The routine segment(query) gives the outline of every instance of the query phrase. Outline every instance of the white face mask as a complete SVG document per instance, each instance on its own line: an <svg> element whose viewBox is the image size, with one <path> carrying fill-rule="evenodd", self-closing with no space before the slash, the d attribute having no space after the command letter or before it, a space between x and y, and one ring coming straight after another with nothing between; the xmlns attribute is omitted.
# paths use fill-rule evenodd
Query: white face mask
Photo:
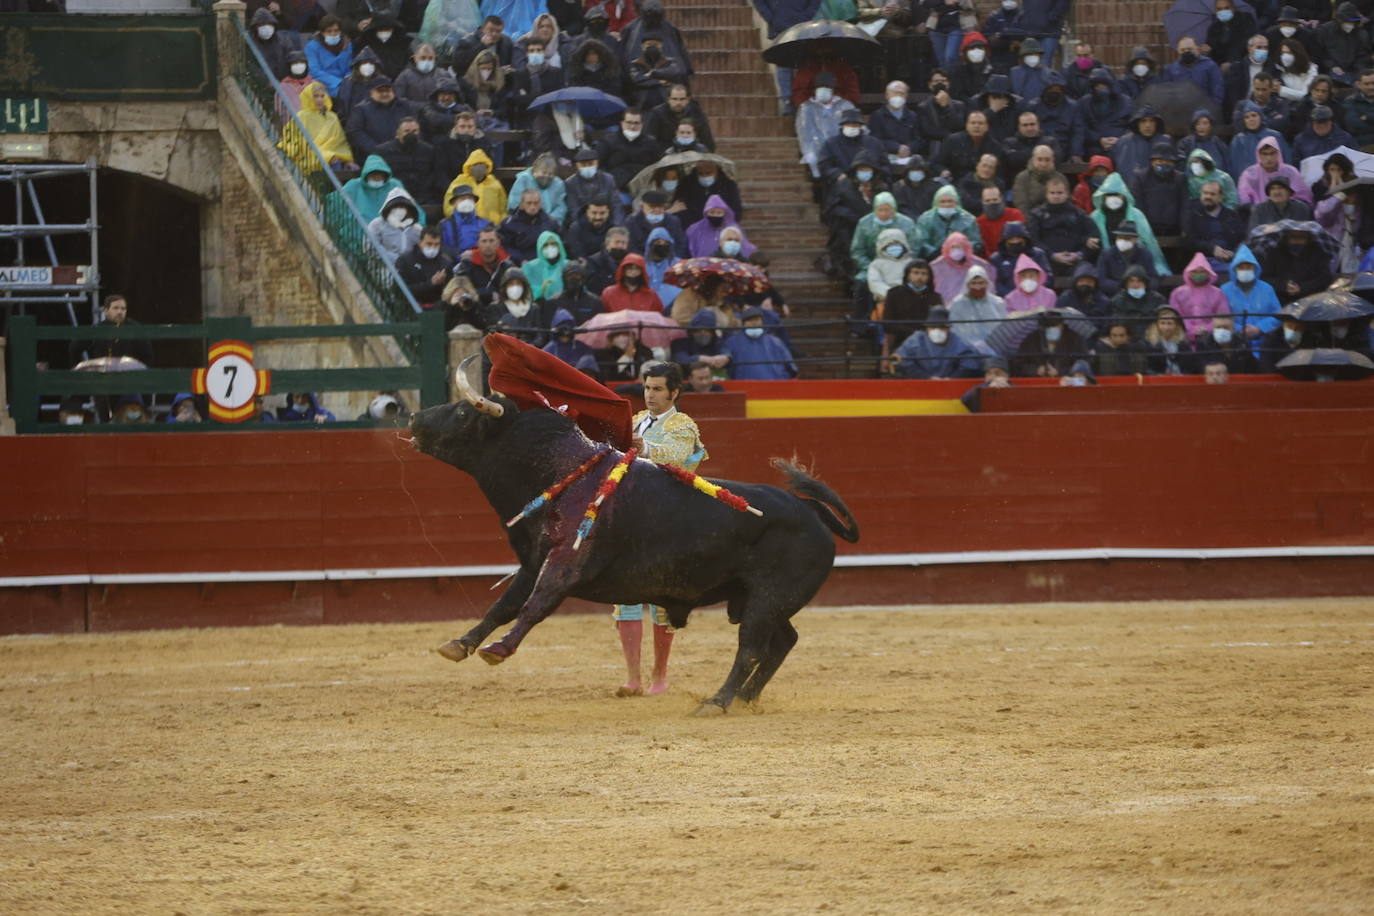
<svg viewBox="0 0 1374 916"><path fill-rule="evenodd" d="M270 40L275 33L275 27L271 25L263 25L258 27L256 31L259 38L264 41Z"/></svg>
<svg viewBox="0 0 1374 916"><path fill-rule="evenodd" d="M887 105L894 110L901 110L907 105L907 99L905 96L897 95L887 99Z"/></svg>
<svg viewBox="0 0 1374 916"><path fill-rule="evenodd" d="M1136 77L1141 78L1145 77L1149 73L1150 67L1146 64L1137 64L1132 66L1132 72Z"/></svg>
<svg viewBox="0 0 1374 916"><path fill-rule="evenodd" d="M1283 37L1290 38L1296 33L1297 29L1293 26L1281 26L1279 30Z"/></svg>
<svg viewBox="0 0 1374 916"><path fill-rule="evenodd" d="M833 89L830 87L817 87L815 91L815 97L816 101L822 104L828 104L833 98Z"/></svg>
<svg viewBox="0 0 1374 916"><path fill-rule="evenodd" d="M1248 285L1254 282L1257 274L1254 270L1242 269L1238 269L1235 273L1235 277L1239 283Z"/></svg>
<svg viewBox="0 0 1374 916"><path fill-rule="evenodd" d="M984 49L980 48L972 48L967 53L967 57L969 61L976 64L983 62L986 53Z"/></svg>
<svg viewBox="0 0 1374 916"><path fill-rule="evenodd" d="M1038 280L1034 278L1026 278L1019 281L1019 288L1025 293L1029 294L1033 293L1039 288L1040 284Z"/></svg>
<svg viewBox="0 0 1374 916"><path fill-rule="evenodd" d="M1355 24L1350 22L1346 22L1341 24L1341 30L1348 34L1353 32L1355 28Z"/></svg>
<svg viewBox="0 0 1374 916"><path fill-rule="evenodd" d="M884 253L891 258L895 259L901 257L905 250L904 246L897 244L889 245L884 248Z"/></svg>
<svg viewBox="0 0 1374 916"><path fill-rule="evenodd" d="M1059 341L1062 333L1062 328L1058 326L1052 326L1045 328L1044 333L1046 341L1053 343Z"/></svg>
<svg viewBox="0 0 1374 916"><path fill-rule="evenodd" d="M392 37L393 33L391 30L379 30L376 34L379 41L385 43Z"/></svg>
<svg viewBox="0 0 1374 916"><path fill-rule="evenodd" d="M709 176L705 175L700 175L697 180L699 185L702 187L710 187L714 185L716 181L716 176L712 175Z"/></svg>
<svg viewBox="0 0 1374 916"><path fill-rule="evenodd" d="M673 192L679 187L679 182L675 179L666 179L661 182L661 189L668 192Z"/></svg>
<svg viewBox="0 0 1374 916"><path fill-rule="evenodd" d="M304 75L307 71L307 64L303 63L293 63L290 68L292 74L298 77Z"/></svg>
<svg viewBox="0 0 1374 916"><path fill-rule="evenodd" d="M951 259L957 262L962 262L966 256L966 251L962 248L954 248L950 250L949 255Z"/></svg>
<svg viewBox="0 0 1374 916"><path fill-rule="evenodd" d="M1002 0L1001 6L1003 10L1010 12L1016 10L1018 6L1016 0Z"/></svg>
<svg viewBox="0 0 1374 916"><path fill-rule="evenodd" d="M392 226L399 229L408 228L416 221L411 217L403 209L394 209L387 214L386 221Z"/></svg>
<svg viewBox="0 0 1374 916"><path fill-rule="evenodd" d="M1283 67L1288 68L1293 66L1296 57L1290 53L1283 53L1280 57L1280 61Z"/></svg>
<svg viewBox="0 0 1374 916"><path fill-rule="evenodd" d="M375 65L371 63L363 63L359 65L359 71L362 77L370 77L375 73L376 69Z"/></svg>
<svg viewBox="0 0 1374 916"><path fill-rule="evenodd" d="M424 257L429 258L434 258L439 254L440 248L436 246L421 246L421 252Z"/></svg>
<svg viewBox="0 0 1374 916"><path fill-rule="evenodd" d="M1025 66L1032 68L1038 67L1041 61L1041 57L1038 55L1027 55L1024 59Z"/></svg>
<svg viewBox="0 0 1374 916"><path fill-rule="evenodd" d="M1127 253L1133 250L1136 244L1134 240L1123 238L1119 238L1115 240L1115 246L1119 252Z"/></svg>
<svg viewBox="0 0 1374 916"><path fill-rule="evenodd" d="M82 415L78 414L72 414L63 418L62 423L65 425L83 425L84 419Z"/></svg>
<svg viewBox="0 0 1374 916"><path fill-rule="evenodd" d="M479 77L481 81L486 82L491 80L494 72L491 68L479 68Z"/></svg>
<svg viewBox="0 0 1374 916"><path fill-rule="evenodd" d="M509 313L515 317L522 318L528 314L533 304L529 302L518 302L508 299L506 303L506 307Z"/></svg>
<svg viewBox="0 0 1374 916"><path fill-rule="evenodd" d="M726 240L721 243L721 249L724 254L730 257L738 255L741 249L741 242L734 240Z"/></svg>
<svg viewBox="0 0 1374 916"><path fill-rule="evenodd" d="M1193 175L1201 177L1207 174L1207 169L1204 163L1197 161L1191 162L1189 167Z"/></svg>
<svg viewBox="0 0 1374 916"><path fill-rule="evenodd" d="M434 70L435 64L435 60L426 59L416 61L416 69L422 73L428 73Z"/></svg>
<svg viewBox="0 0 1374 916"><path fill-rule="evenodd" d="M324 40L325 44L331 47L338 46L342 40L342 35L336 35L325 35Z"/></svg>
<svg viewBox="0 0 1374 916"><path fill-rule="evenodd" d="M455 206L455 210L460 213L467 214L474 213L476 206L475 201L470 198L465 198L457 202Z"/></svg>
<svg viewBox="0 0 1374 916"><path fill-rule="evenodd" d="M556 261L560 254L559 248L554 245L546 245L543 250L543 253L546 260L552 261Z"/></svg>
<svg viewBox="0 0 1374 916"><path fill-rule="evenodd" d="M861 132L860 126L846 125L842 127L842 132L845 137L851 138L855 138L859 136Z"/></svg>
<svg viewBox="0 0 1374 916"><path fill-rule="evenodd" d="M942 345L947 341L949 332L945 329L939 328L931 328L927 333L929 339L933 344Z"/></svg>
<svg viewBox="0 0 1374 916"><path fill-rule="evenodd" d="M628 141L632 142L638 139L641 134L641 130L630 130L622 127L622 134Z"/></svg>
<svg viewBox="0 0 1374 916"><path fill-rule="evenodd" d="M1087 381L1086 377L1080 376L1067 376L1064 381L1064 386L1075 387L1084 387L1087 385Z"/></svg>
<svg viewBox="0 0 1374 916"><path fill-rule="evenodd" d="M1213 329L1212 336L1217 343L1224 346L1230 343L1232 339L1232 329L1228 328L1221 327Z"/></svg>
<svg viewBox="0 0 1374 916"><path fill-rule="evenodd" d="M1291 345L1295 345L1300 341L1301 333L1299 330L1285 327L1283 330L1283 337L1285 342Z"/></svg>
<svg viewBox="0 0 1374 916"><path fill-rule="evenodd" d="M1105 198L1105 205L1107 209L1115 211L1121 209L1124 205L1124 199L1118 196L1110 196Z"/></svg>
<svg viewBox="0 0 1374 916"><path fill-rule="evenodd" d="M379 189L383 187L386 183L385 179L370 179L366 179L366 183L370 188Z"/></svg>
<svg viewBox="0 0 1374 916"><path fill-rule="evenodd" d="M505 289L507 300L511 302L516 302L521 300L524 292L524 287L520 284L509 284Z"/></svg>

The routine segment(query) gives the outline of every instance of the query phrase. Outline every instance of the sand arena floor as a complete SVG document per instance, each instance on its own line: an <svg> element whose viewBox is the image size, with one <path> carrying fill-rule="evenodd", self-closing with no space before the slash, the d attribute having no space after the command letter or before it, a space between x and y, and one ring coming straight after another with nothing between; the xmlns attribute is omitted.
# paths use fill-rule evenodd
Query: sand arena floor
<svg viewBox="0 0 1374 916"><path fill-rule="evenodd" d="M502 667L448 662L429 651L467 624L232 629L0 640L0 913L919 913L1374 913L1374 608L1369 600L810 610L797 618L802 640L757 709L704 720L686 715L723 680L735 634L721 613L699 614L677 640L672 691L665 697L615 700L620 655L607 617L554 616Z"/></svg>

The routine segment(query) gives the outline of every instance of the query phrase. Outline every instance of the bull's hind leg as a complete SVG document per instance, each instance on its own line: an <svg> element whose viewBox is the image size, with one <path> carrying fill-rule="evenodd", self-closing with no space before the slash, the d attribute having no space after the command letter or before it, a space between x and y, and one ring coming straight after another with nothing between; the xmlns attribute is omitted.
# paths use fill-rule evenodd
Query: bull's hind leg
<svg viewBox="0 0 1374 916"><path fill-rule="evenodd" d="M755 672L765 659L772 622L762 615L747 613L739 628L739 643L735 661L724 683L714 696L702 702L696 711L695 715L708 715L726 711L742 687Z"/></svg>
<svg viewBox="0 0 1374 916"><path fill-rule="evenodd" d="M516 618L534 586L536 576L522 567L517 572L511 584L494 603L483 618L463 636L449 641L436 650L441 655L453 661L461 661L473 653L494 630L509 623Z"/></svg>
<svg viewBox="0 0 1374 916"><path fill-rule="evenodd" d="M782 620L775 628L768 642L764 658L741 687L738 693L738 699L748 703L756 702L763 689L778 670L798 640L798 633L789 620Z"/></svg>

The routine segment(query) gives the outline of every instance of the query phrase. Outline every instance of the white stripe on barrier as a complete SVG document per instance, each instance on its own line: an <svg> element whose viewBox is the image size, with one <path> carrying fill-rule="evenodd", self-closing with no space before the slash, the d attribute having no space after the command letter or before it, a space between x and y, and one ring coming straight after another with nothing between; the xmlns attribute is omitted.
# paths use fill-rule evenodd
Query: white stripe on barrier
<svg viewBox="0 0 1374 916"><path fill-rule="evenodd" d="M851 568L1128 559L1153 560L1205 560L1374 556L1374 545L1326 545L1238 548L1106 548L853 555L836 556L834 567ZM343 581L421 578L451 578L510 575L519 569L515 564L265 571L231 571L181 573L89 574L0 577L0 587L28 587L74 585L199 584L248 582Z"/></svg>

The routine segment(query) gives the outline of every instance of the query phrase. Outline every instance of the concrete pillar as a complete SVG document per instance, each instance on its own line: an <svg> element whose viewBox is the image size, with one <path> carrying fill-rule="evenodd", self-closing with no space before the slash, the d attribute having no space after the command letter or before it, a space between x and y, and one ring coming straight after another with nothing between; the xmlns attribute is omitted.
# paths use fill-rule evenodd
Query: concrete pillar
<svg viewBox="0 0 1374 916"><path fill-rule="evenodd" d="M222 81L232 75L235 65L241 53L238 47L239 39L235 34L234 15L241 21L245 18L246 4L243 0L217 0L212 8L217 18L217 35L219 66L219 74Z"/></svg>
<svg viewBox="0 0 1374 916"><path fill-rule="evenodd" d="M482 332L468 324L461 324L448 331L449 353L449 366L457 368L466 357L481 354ZM449 401L457 400L457 392L452 376L449 380ZM473 386L481 390L486 386L473 378Z"/></svg>

